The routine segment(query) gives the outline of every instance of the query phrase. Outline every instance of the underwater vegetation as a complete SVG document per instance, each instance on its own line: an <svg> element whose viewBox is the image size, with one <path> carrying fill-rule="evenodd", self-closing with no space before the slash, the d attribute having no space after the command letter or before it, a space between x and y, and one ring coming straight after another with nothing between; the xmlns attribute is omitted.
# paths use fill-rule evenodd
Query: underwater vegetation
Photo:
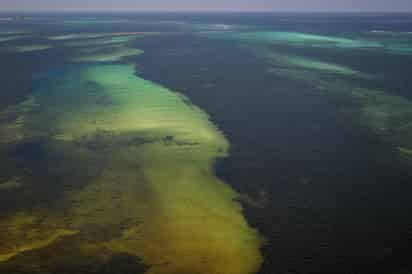
<svg viewBox="0 0 412 274"><path fill-rule="evenodd" d="M259 232L247 223L241 203L256 209L263 209L270 201L270 193L262 190L253 195L238 193L215 175L214 165L217 160L229 154L230 142L204 111L191 103L189 99L175 91L142 78L131 61L138 61L143 51L134 47L140 36L152 33L124 32L98 32L51 35L45 43L19 45L8 49L20 53L37 52L39 56L50 48L65 49L64 64L35 78L30 96L21 102L0 111L0 149L2 160L14 168L0 175L0 195L14 194L23 198L0 213L0 273L11 273L107 273L95 270L97 266L108 265L119 259L127 259L127 265L137 267L135 273L162 274L250 274L258 272L263 260L261 249L264 242ZM305 56L303 51L285 51L285 46L296 48L325 48L340 51L373 50L385 53L405 54L409 49L409 35L393 33L372 33L365 38L331 36L290 32L232 32L236 25L216 24L194 24L175 22L178 26L211 38L233 39L263 61L270 77L280 77L305 84L328 96L345 96L352 103L341 110L390 143L399 156L407 162L412 161L412 102L407 98L392 95L382 88L366 88L354 80L373 79L374 76L338 62ZM72 24L101 23L98 19L89 18ZM213 88L217 83L210 79L203 87ZM52 188L54 192L41 197L35 195ZM12 37L21 33L5 32L0 37ZM29 203L20 202L26 197L35 197ZM301 179L306 186L309 179Z"/></svg>
<svg viewBox="0 0 412 274"><path fill-rule="evenodd" d="M58 224L50 219L47 221L41 221L39 217L36 217L31 214L19 213L9 218L3 218L0 221L1 228L0 239L2 243L0 246L0 263L8 260L24 252L45 247L61 237L72 235L77 232L69 230L63 228L59 228Z"/></svg>
<svg viewBox="0 0 412 274"><path fill-rule="evenodd" d="M71 173L85 172L77 166L87 167L84 181L79 182L77 177L65 178L67 186L59 199L54 200L45 208L41 206L11 211L0 217L0 269L30 272L40 268L45 273L72 265L72 253L106 262L119 254L126 254L145 265L149 274L199 273L210 274L251 274L257 272L262 262L260 250L262 241L258 232L249 226L242 212L237 193L214 175L214 163L219 158L227 156L229 144L225 137L210 121L208 115L180 94L141 78L136 73L133 65L118 62L122 57L143 54L140 50L127 46L128 38L122 44L96 46L92 44L73 47L77 60L83 64L69 64L38 79L31 97L17 105L8 108L0 113L0 144L18 144L28 140L41 140L46 149L62 156L64 166L72 166L72 162L77 163ZM42 255L57 249L63 250L59 258ZM24 185L24 178L17 182Z"/></svg>
<svg viewBox="0 0 412 274"><path fill-rule="evenodd" d="M28 52L39 51L47 49L52 48L52 45L44 44L30 44L22 43L19 41L21 45L5 47L3 49L16 52L23 53ZM1 31L0 29L0 42L11 42L25 38L29 37L30 36L27 31L21 30L5 30Z"/></svg>
<svg viewBox="0 0 412 274"><path fill-rule="evenodd" d="M410 155L410 151L412 147L411 139L412 135L412 102L409 100L399 96L390 95L380 90L373 90L354 87L350 93L360 106L361 114L361 121L376 132L397 147L401 156Z"/></svg>
<svg viewBox="0 0 412 274"><path fill-rule="evenodd" d="M51 36L47 39L57 42L61 42L61 46L72 48L75 50L73 56L70 60L72 62L114 62L119 61L127 57L139 56L143 51L129 46L129 42L134 41L138 36L155 34L157 33L127 32L115 32L113 33L84 33L68 34L56 36Z"/></svg>
<svg viewBox="0 0 412 274"><path fill-rule="evenodd" d="M313 34L292 32L258 32L254 33L249 33L241 34L240 37L241 39L252 40L256 40L263 41L269 43L286 43L290 45L300 46L323 47L350 48L372 48L377 47L380 45L373 41L361 40L346 38Z"/></svg>
<svg viewBox="0 0 412 274"><path fill-rule="evenodd" d="M285 54L281 53L271 52L266 51L265 56L266 58L270 58L272 61L274 66L293 69L293 68L298 69L317 71L320 73L328 73L341 75L354 76L361 76L361 73L349 67L333 63L325 62L318 60L305 57ZM256 50L257 54L262 54L262 51L257 51Z"/></svg>
<svg viewBox="0 0 412 274"><path fill-rule="evenodd" d="M34 109L39 106L35 101L35 97L28 97L18 105L9 107L4 110L0 111L0 144L5 144L17 142L22 140L25 138L23 128L24 130L24 124L28 113Z"/></svg>
<svg viewBox="0 0 412 274"><path fill-rule="evenodd" d="M214 32L206 33L206 35L212 38L235 39L245 42L259 44L285 45L293 47L304 47L323 48L339 50L367 50L382 51L386 53L401 54L412 54L412 37L405 37L404 35L392 37L372 35L368 37L356 38L358 37L347 37L331 36L315 34L295 32L282 32L260 31L250 32L229 31L227 32Z"/></svg>

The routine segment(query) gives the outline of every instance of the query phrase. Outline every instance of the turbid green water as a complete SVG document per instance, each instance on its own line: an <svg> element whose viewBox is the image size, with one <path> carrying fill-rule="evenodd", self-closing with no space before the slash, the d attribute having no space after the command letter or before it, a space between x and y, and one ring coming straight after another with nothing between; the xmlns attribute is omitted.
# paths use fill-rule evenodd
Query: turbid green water
<svg viewBox="0 0 412 274"><path fill-rule="evenodd" d="M0 238L4 244L0 247L0 261L19 265L19 255L60 245L65 238L71 238L72 248L85 255L106 258L119 253L139 257L148 268L147 273L246 273L256 273L262 261L260 253L261 237L245 221L240 204L234 201L238 194L213 175L213 165L216 159L227 155L229 144L221 132L210 122L206 113L190 103L188 99L172 91L136 76L132 65L113 64L109 65L72 65L57 74L46 76L32 96L20 104L6 110L1 115L12 117L0 130L3 142L12 143L35 139L47 140L47 147L66 155L72 161L100 167L98 174L88 181L82 182L83 188L65 193L63 199L56 201L47 209L14 212L2 219ZM96 58L94 54L83 58L94 62L120 60L112 57L115 52ZM24 180L18 183L11 181L2 184L2 189L24 185ZM102 238L102 232L109 229L111 234ZM64 214L56 209L65 207Z"/></svg>

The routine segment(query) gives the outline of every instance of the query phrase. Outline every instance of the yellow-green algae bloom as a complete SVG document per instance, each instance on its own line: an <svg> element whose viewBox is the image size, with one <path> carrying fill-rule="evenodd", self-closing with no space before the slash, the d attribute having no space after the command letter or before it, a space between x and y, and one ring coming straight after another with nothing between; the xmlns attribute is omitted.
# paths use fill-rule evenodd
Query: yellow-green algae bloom
<svg viewBox="0 0 412 274"><path fill-rule="evenodd" d="M51 76L35 93L35 102L40 106L24 116L24 135L33 138L47 138L52 146L70 159L88 166L94 163L102 170L95 176L83 183L84 187L68 191L64 197L44 212L18 213L2 220L2 227L10 227L6 232L0 231L0 257L18 265L20 257L60 245L60 239L70 237L71 245L88 256L106 257L115 254L127 254L140 258L148 268L147 273L154 274L251 274L257 272L262 261L260 250L262 241L257 231L249 226L242 213L241 205L235 200L239 195L214 175L213 165L216 159L227 155L229 145L223 134L210 122L207 114L192 104L183 96L136 76L133 65L97 65L75 65L61 72L61 77ZM58 209L66 208L60 216ZM30 234L35 237L18 236Z"/></svg>

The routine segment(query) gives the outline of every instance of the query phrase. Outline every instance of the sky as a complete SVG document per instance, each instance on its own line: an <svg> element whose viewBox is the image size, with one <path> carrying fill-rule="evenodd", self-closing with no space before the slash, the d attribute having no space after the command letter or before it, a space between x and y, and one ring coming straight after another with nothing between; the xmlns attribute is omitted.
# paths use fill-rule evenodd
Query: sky
<svg viewBox="0 0 412 274"><path fill-rule="evenodd" d="M368 11L385 12L395 11L412 12L412 0L0 0L0 11L17 10L31 11L52 10L65 11L76 10L108 10L147 11L280 11L293 11L302 12L309 11L342 12L348 11L355 12L357 11L362 12Z"/></svg>

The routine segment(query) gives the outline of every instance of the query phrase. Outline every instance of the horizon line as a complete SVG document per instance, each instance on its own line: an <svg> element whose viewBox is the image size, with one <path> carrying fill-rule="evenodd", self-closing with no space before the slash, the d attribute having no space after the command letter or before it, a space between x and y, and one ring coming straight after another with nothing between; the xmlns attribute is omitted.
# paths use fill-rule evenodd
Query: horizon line
<svg viewBox="0 0 412 274"><path fill-rule="evenodd" d="M176 10L168 9L129 9L125 8L115 9L110 9L106 8L100 9L88 9L68 8L66 9L30 9L26 10L22 9L4 9L0 10L0 14L9 13L59 13L82 12L109 13L114 13L118 12L125 13L290 13L300 14L303 13L311 13L334 14L403 14L412 14L412 10L391 10L387 11L379 10L268 10L258 9L254 10L226 9L174 9Z"/></svg>

